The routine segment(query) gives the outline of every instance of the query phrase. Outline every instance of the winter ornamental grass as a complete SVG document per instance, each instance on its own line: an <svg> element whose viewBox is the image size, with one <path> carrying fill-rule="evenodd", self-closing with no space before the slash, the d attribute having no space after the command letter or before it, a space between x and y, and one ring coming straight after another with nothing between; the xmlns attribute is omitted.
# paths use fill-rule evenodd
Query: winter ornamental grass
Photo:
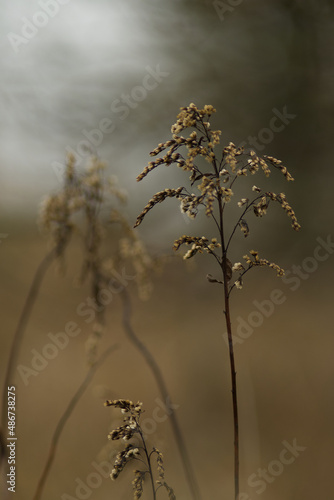
<svg viewBox="0 0 334 500"><path fill-rule="evenodd" d="M232 230L228 229L236 208L230 209L234 202L234 189L245 176L257 174L261 169L267 178L271 173L271 169L280 171L287 181L295 180L281 161L271 156L259 157L255 151L246 151L242 148L238 148L232 143L222 149L219 149L221 130L212 130L209 119L216 110L209 104L202 109L198 109L193 103L186 107L182 107L176 122L171 128L172 139L158 145L149 155L155 157L164 151L164 154L148 164L136 180L141 181L153 170L162 165L169 166L173 164L190 174L190 187L167 188L155 194L149 201L137 218L135 227L139 226L146 215L154 206L168 198L174 197L180 201L181 211L194 220L203 206L206 214L216 228L216 237L210 239L204 236L195 236L183 235L174 242L174 250L178 250L183 244L189 247L183 258L188 259L199 253L207 252L216 260L220 270L219 279L207 274L207 281L220 284L223 288L224 302L224 311L228 340L232 390L234 433L234 482L235 500L239 495L239 435L236 375L230 312L230 298L232 290L242 288L245 274L255 267L267 266L275 270L278 276L282 276L284 271L280 266L260 256L256 250L250 250L243 257L243 262L232 263L229 258L231 242L239 229L246 238L249 234L249 219L253 213L257 218L266 215L269 205L273 202L279 204L289 217L293 229L297 231L301 228L295 214L284 193L275 193L254 185L245 196L236 201L239 212ZM187 138L180 134L186 130L190 131ZM200 161L202 156L208 163Z"/></svg>
<svg viewBox="0 0 334 500"><path fill-rule="evenodd" d="M143 431L140 424L140 419L142 411L142 402L137 402L136 404L129 400L121 399L116 400L107 400L104 406L111 406L115 408L120 408L124 416L122 425L110 432L108 438L113 441L122 439L128 443L122 451L120 451L116 457L113 469L110 476L112 480L116 480L121 472L129 461L137 460L141 469L134 470L134 478L132 483L134 494L134 500L141 498L143 491L143 484L147 475L149 478L153 499L156 500L157 496L157 492L161 487L167 491L169 500L176 500L175 493L165 480L165 472L163 464L163 455L157 448L153 447L151 451L148 450ZM157 472L159 478L155 482L153 471L152 460L155 455L156 460Z"/></svg>

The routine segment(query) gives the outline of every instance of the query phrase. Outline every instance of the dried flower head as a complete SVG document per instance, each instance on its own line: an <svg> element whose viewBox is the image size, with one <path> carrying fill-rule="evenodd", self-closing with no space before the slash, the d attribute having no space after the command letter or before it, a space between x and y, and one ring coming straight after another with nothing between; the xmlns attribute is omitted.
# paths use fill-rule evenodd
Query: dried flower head
<svg viewBox="0 0 334 500"><path fill-rule="evenodd" d="M134 499L137 500L137 499L142 498L141 497L143 493L143 484L145 476L145 471L137 470L134 471L134 476L135 476L132 482L134 493Z"/></svg>
<svg viewBox="0 0 334 500"><path fill-rule="evenodd" d="M153 447L153 452L156 453L157 467L159 478L157 481L158 488L161 487L165 488L168 494L168 498L172 500L176 500L176 497L173 489L166 483L165 478L165 470L163 464L163 456L161 452L157 449Z"/></svg>
<svg viewBox="0 0 334 500"><path fill-rule="evenodd" d="M275 270L277 274L277 276L281 277L284 275L284 271L281 267L274 263L270 262L266 259L260 259L257 251L252 250L249 252L251 255L251 257L247 254L243 257L248 265L248 269L249 269L256 266L261 266L259 267L267 266Z"/></svg>
<svg viewBox="0 0 334 500"><path fill-rule="evenodd" d="M90 364L94 364L98 356L98 346L102 335L106 302L105 297L111 294L110 289L120 289L120 284L114 276L120 276L120 270L126 269L126 275L132 276L135 281L140 298L147 299L152 291L152 274L161 266L161 261L150 256L138 234L131 226L124 215L124 206L127 197L125 191L121 189L115 176L105 177L106 164L95 156L90 157L85 165L78 165L74 154L68 154L62 185L58 191L44 200L40 214L40 226L51 238L57 256L64 261L65 251L71 237L75 232L80 238L82 257L82 264L80 274L77 278L78 285L89 281L91 299L94 303L96 322L86 342L87 357ZM108 250L112 249L112 255L105 257L106 235L111 226L113 239L110 245L108 240ZM106 216L110 212L110 219Z"/></svg>
<svg viewBox="0 0 334 500"><path fill-rule="evenodd" d="M129 442L124 449L117 454L112 471L110 475L112 480L117 479L119 475L128 463L132 460L138 460L145 468L134 470L134 478L132 482L134 495L133 499L140 499L143 493L143 486L146 474L152 477L151 484L154 489L154 498L158 488L163 487L168 491L169 498L175 499L176 498L172 488L165 482L163 460L162 454L157 448L153 448L149 454L143 432L140 425L140 418L142 411L142 402L133 403L132 401L123 399L117 399L115 400L107 400L103 405L119 408L124 415L123 420L123 425L116 428L109 433L108 438L112 440L117 440L121 439L128 441L137 434L139 440L143 444L140 446ZM151 456L156 453L157 461L157 470L159 478L156 482L158 487L154 488L153 472L151 464Z"/></svg>
<svg viewBox="0 0 334 500"><path fill-rule="evenodd" d="M126 192L119 187L116 175L105 178L104 174L106 166L100 159L94 156L90 158L84 169L80 169L73 154L68 154L63 185L59 192L45 199L42 205L40 215L40 222L41 228L51 235L59 256L63 256L71 235L75 231L82 236L84 260L79 281L83 282L91 271L95 276L96 296L99 289L104 286L112 274L113 269L117 271L124 265L131 266L135 272L138 292L142 299L147 299L152 291L151 274L156 271L161 263L150 256L138 234L133 229L124 215L124 207L127 197ZM102 243L106 233L106 228L111 224L120 226L122 230L117 237L113 258L103 259L100 252ZM105 206L112 206L109 220L104 218Z"/></svg>
<svg viewBox="0 0 334 500"><path fill-rule="evenodd" d="M183 236L175 241L173 249L177 250L183 244L191 246L183 258L188 259L199 253L207 252L212 254L220 264L227 282L227 269L225 256L238 226L246 238L250 233L249 215L253 212L258 218L266 215L271 201L278 202L291 219L293 229L297 231L301 228L295 214L284 194L263 191L260 187L253 185L251 192L237 201L237 205L241 210L230 236L224 234L224 219L226 212L226 205L230 203L233 197L235 184L239 178L262 171L267 178L273 168L282 173L287 181L292 181L293 178L281 161L267 154L260 158L254 151L246 152L243 148L239 148L232 142L223 148L220 154L216 149L220 142L221 131L212 131L209 118L216 110L211 106L205 106L202 110L192 103L186 107L182 107L172 128L172 139L158 145L150 154L157 158L149 163L137 178L139 182L152 170L163 165L169 166L173 164L189 173L190 186L196 185L200 195L184 186L174 189L168 188L155 194L137 217L135 228L139 225L150 210L168 197L177 198L180 202L181 212L187 214L192 220L198 216L200 206L205 207L205 214L213 219L219 231L219 241L211 242L205 237ZM237 280L236 287L240 287L242 282ZM189 129L188 135L180 135ZM200 163L203 157L208 163ZM273 264L269 266L277 270ZM220 254L216 251L220 247Z"/></svg>

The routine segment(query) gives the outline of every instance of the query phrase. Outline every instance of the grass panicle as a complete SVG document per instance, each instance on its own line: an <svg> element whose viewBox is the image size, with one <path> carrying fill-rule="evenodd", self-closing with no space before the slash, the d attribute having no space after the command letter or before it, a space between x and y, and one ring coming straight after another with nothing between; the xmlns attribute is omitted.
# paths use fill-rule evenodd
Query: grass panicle
<svg viewBox="0 0 334 500"><path fill-rule="evenodd" d="M284 193L275 193L254 185L239 199L235 199L236 188L244 178L261 172L268 178L275 169L289 182L295 180L280 160L268 155L258 156L254 150L247 151L231 142L225 147L220 147L221 131L212 129L210 121L211 117L216 111L212 105L206 105L202 110L192 103L188 106L181 108L176 121L171 128L172 138L158 145L149 155L156 158L148 164L136 179L141 182L153 169L173 165L183 170L189 177L187 184L174 188L167 188L155 194L148 202L137 218L134 227L139 226L150 211L158 204L170 197L176 198L180 203L181 212L185 214L191 219L196 219L202 207L207 218L211 219L216 231L216 237L210 239L205 236L183 235L175 240L173 248L177 250L184 245L190 247L182 258L189 259L199 253L207 252L215 258L220 269L220 277L217 278L208 273L207 278L210 283L217 283L223 287L224 316L227 330L231 376L234 437L234 484L235 500L239 498L239 429L236 374L230 311L230 295L233 289L241 289L243 285L244 275L250 270L256 267L269 267L276 271L277 276L282 276L285 272L280 266L264 258L260 258L257 251L251 250L243 258L245 263L231 261L231 244L238 229L246 239L251 231L252 216L260 218L266 216L270 203L278 203L290 219L292 228L298 232L300 227L295 214Z"/></svg>
<svg viewBox="0 0 334 500"><path fill-rule="evenodd" d="M176 499L173 489L169 486L165 480L165 473L162 454L158 449L154 447L149 452L143 431L140 424L140 419L142 411L142 402L133 403L132 401L123 399L117 399L115 400L106 400L105 406L111 406L115 408L120 408L123 415L123 424L110 432L108 438L113 441L122 439L127 443L124 447L117 455L115 460L113 469L110 475L112 480L116 480L127 464L133 461L139 461L141 469L134 469L134 478L132 482L133 488L133 496L134 500L141 498L145 481L148 480L152 491L153 498L157 499L157 491L161 488L165 488L171 500ZM155 480L153 470L152 459L156 455L157 474L159 479Z"/></svg>

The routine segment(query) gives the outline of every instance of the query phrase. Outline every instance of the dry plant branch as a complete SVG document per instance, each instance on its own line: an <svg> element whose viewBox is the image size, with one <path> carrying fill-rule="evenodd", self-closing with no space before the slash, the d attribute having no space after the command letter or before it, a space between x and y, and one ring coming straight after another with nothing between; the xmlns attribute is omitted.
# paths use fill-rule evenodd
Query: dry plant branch
<svg viewBox="0 0 334 500"><path fill-rule="evenodd" d="M108 438L113 441L122 439L128 443L123 450L118 453L115 460L114 467L111 473L111 479L116 480L125 467L131 461L136 460L140 463L141 468L134 471L135 478L132 482L134 494L134 500L138 500L143 495L143 483L146 475L149 476L153 499L156 500L157 496L157 491L162 487L166 489L170 500L176 500L175 493L165 480L165 478L162 453L155 447L150 451L148 450L143 431L140 424L140 419L142 411L142 403L138 401L135 405L132 401L123 399L107 400L104 405L110 407L120 408L123 415L123 424L110 432ZM151 458L156 453L157 463L157 470L159 479L156 481L157 487L155 485L152 463Z"/></svg>
<svg viewBox="0 0 334 500"><path fill-rule="evenodd" d="M284 193L276 193L264 190L254 185L251 196L242 198L237 202L237 206L244 209L232 226L232 230L228 235L226 227L226 217L233 217L234 213L226 215L227 208L234 194L234 184L242 177L255 174L261 169L267 178L271 172L269 165L282 173L288 182L294 179L281 161L271 156L260 157L253 151L248 152L231 143L217 156L215 148L220 144L221 130L211 130L210 117L216 111L210 104L199 110L192 102L188 107L182 107L176 122L171 128L172 139L158 145L149 155L156 156L167 150L163 156L151 161L137 178L139 182L153 170L162 165L169 166L173 164L190 174L190 187L167 188L155 194L148 202L137 218L135 228L139 225L151 209L168 198L179 199L181 211L191 219L195 219L199 212L199 208L204 207L206 216L212 219L218 235L210 240L205 237L183 235L174 242L174 249L178 250L182 244L190 247L183 259L188 259L199 253L206 252L214 257L219 265L222 279L217 279L210 275L206 275L209 282L223 284L224 310L228 341L232 391L233 422L234 432L234 492L235 500L239 498L239 430L236 374L230 311L230 295L232 290L242 288L242 278L251 269L255 267L267 266L275 270L279 277L285 273L278 265L266 259L260 258L257 251L250 250L250 255L243 255L246 265L239 262L233 264L228 257L231 243L239 227L246 238L250 233L248 221L251 211L257 217L265 216L270 203L277 202L290 218L293 229L297 231L301 228L295 214ZM187 138L180 134L187 129L192 129ZM190 190L197 183L198 194ZM233 281L233 273L238 273L237 279ZM185 147L186 154L182 153Z"/></svg>

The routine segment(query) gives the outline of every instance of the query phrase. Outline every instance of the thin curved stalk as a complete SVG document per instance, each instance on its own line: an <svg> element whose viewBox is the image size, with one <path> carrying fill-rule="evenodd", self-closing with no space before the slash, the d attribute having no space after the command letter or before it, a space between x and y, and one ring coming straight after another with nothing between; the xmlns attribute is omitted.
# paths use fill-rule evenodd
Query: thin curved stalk
<svg viewBox="0 0 334 500"><path fill-rule="evenodd" d="M123 290L121 294L123 301L123 325L126 333L129 339L141 353L152 372L158 386L162 398L172 406L170 396L160 368L154 357L141 340L136 335L131 324L131 304L129 295L127 291ZM170 420L173 432L182 461L189 488L195 500L201 500L201 497L196 477L191 465L190 461L181 430L175 413L170 407Z"/></svg>
<svg viewBox="0 0 334 500"><path fill-rule="evenodd" d="M117 348L117 345L113 345L108 348L100 357L96 363L92 366L90 368L85 378L72 398L66 409L59 420L51 440L48 456L41 476L38 483L36 491L32 500L40 500L46 480L51 469L54 459L58 442L64 427L81 397L87 388L97 370L111 353Z"/></svg>
<svg viewBox="0 0 334 500"><path fill-rule="evenodd" d="M17 363L18 355L22 338L28 322L31 312L36 300L41 284L46 273L52 263L58 255L58 248L56 246L46 255L40 263L36 271L32 282L16 328L12 342L3 386L2 399L1 430L1 447L2 447L0 460L5 458L6 452L4 445L4 432L7 415L7 410L6 406L7 398L7 389L11 382L14 370Z"/></svg>

